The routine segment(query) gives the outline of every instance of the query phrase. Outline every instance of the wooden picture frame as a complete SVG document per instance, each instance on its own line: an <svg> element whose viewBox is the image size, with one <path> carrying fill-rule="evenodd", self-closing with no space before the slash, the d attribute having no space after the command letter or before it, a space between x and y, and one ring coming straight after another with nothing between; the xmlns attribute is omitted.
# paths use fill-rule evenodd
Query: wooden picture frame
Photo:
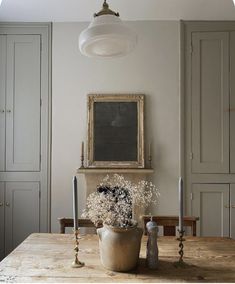
<svg viewBox="0 0 235 284"><path fill-rule="evenodd" d="M144 95L133 95L129 94L125 95L113 94L108 95L96 94L89 94L88 99L88 167L96 168L144 168Z"/></svg>

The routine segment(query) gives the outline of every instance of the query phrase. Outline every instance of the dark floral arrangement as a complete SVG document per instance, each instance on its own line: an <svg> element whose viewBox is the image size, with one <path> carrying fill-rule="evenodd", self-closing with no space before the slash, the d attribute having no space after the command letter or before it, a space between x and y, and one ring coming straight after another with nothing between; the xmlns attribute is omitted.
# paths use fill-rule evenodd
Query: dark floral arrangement
<svg viewBox="0 0 235 284"><path fill-rule="evenodd" d="M111 201L110 207L109 210L112 211L121 213L122 217L122 226L127 226L132 218L132 200L131 195L128 189L116 186L113 187L100 185L97 189L97 192L104 195L107 200Z"/></svg>
<svg viewBox="0 0 235 284"><path fill-rule="evenodd" d="M83 217L89 218L92 222L96 224L103 223L109 225L123 227L134 226L137 222L132 219L132 209L134 203L140 206L146 206L150 204L150 202L156 202L159 193L155 186L150 182L145 181L141 181L137 184L134 184L129 181L125 180L123 176L116 174L111 177L107 176L103 181L97 188L95 192L90 194L87 199L87 207L83 213Z"/></svg>

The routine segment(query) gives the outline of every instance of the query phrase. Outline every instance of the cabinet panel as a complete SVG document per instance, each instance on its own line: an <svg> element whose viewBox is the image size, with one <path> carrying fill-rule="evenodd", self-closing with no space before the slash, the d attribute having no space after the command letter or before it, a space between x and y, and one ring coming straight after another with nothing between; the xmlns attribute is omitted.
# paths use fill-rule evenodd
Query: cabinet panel
<svg viewBox="0 0 235 284"><path fill-rule="evenodd" d="M6 182L5 201L5 236L6 234L5 243L5 249L7 254L25 239L31 233L40 231L40 215L39 208L40 203L39 196L39 182Z"/></svg>
<svg viewBox="0 0 235 284"><path fill-rule="evenodd" d="M230 187L230 200L231 204L230 219L230 227L231 233L230 231L231 238L235 239L235 184L231 184Z"/></svg>
<svg viewBox="0 0 235 284"><path fill-rule="evenodd" d="M231 88L230 95L230 171L231 173L235 173L235 79L234 81L235 75L235 32L231 32L230 39L230 45L231 55L230 74L230 86L231 84L230 90Z"/></svg>
<svg viewBox="0 0 235 284"><path fill-rule="evenodd" d="M6 107L6 171L40 171L40 84L41 77L40 74L41 70L40 59L40 35L7 35L7 84Z"/></svg>
<svg viewBox="0 0 235 284"><path fill-rule="evenodd" d="M193 184L192 187L193 198L192 203L192 215L200 217L197 227L197 235L202 236L208 236L229 237L229 184Z"/></svg>
<svg viewBox="0 0 235 284"><path fill-rule="evenodd" d="M6 55L6 36L4 35L0 35L0 171L4 171L5 169L5 81Z"/></svg>
<svg viewBox="0 0 235 284"><path fill-rule="evenodd" d="M192 34L192 43L193 47L192 60L192 150L193 154L192 165L192 173L228 173L229 171L229 84L229 33L225 32L198 32Z"/></svg>
<svg viewBox="0 0 235 284"><path fill-rule="evenodd" d="M2 258L3 260L4 254L4 182L0 182L0 262Z"/></svg>

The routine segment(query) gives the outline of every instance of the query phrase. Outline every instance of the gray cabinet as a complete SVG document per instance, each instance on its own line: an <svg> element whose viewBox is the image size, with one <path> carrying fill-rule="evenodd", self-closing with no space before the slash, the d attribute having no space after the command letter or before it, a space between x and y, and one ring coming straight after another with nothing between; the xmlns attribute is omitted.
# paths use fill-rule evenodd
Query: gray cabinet
<svg viewBox="0 0 235 284"><path fill-rule="evenodd" d="M230 48L231 52L230 75L230 112L229 110L230 118L230 158L231 156L230 163L230 172L235 174L235 78L235 31L230 33Z"/></svg>
<svg viewBox="0 0 235 284"><path fill-rule="evenodd" d="M1 42L1 46L5 45L5 65L5 76L3 84L4 88L1 93L1 144L1 171L40 171L40 125L41 121L40 116L40 86L40 55L40 35L5 35L0 37Z"/></svg>
<svg viewBox="0 0 235 284"><path fill-rule="evenodd" d="M229 60L229 32L198 32L192 34L192 46L193 50L192 55L192 140L192 151L193 155L192 164L192 173L229 173Z"/></svg>
<svg viewBox="0 0 235 284"><path fill-rule="evenodd" d="M5 169L5 104L6 96L5 98L6 74L5 70L6 62L6 36L2 35L0 35L0 171L4 171Z"/></svg>
<svg viewBox="0 0 235 284"><path fill-rule="evenodd" d="M197 234L201 236L210 236L225 237L229 237L229 225L230 203L230 199L229 197L230 193L229 188L229 184L192 184L192 214L199 217L199 220L197 224Z"/></svg>
<svg viewBox="0 0 235 284"><path fill-rule="evenodd" d="M4 194L4 182L0 182L0 261L3 258L5 253L4 236L5 223L4 222L5 218L4 213L4 205L5 201Z"/></svg>
<svg viewBox="0 0 235 284"><path fill-rule="evenodd" d="M185 138L185 155L181 161L185 161L185 169L186 191L187 202L186 206L188 214L198 215L200 218L197 235L208 236L229 236L235 239L235 230L234 226L235 220L234 212L235 178L235 69L235 22L191 22L184 23L185 39L185 94L184 98L185 108L185 115L182 129L185 129L186 133L181 133Z"/></svg>
<svg viewBox="0 0 235 284"><path fill-rule="evenodd" d="M40 167L40 98L41 94L40 89L40 56L41 58L40 50L41 42L40 35L7 35L7 62L6 66L7 70L6 91L6 164L6 171L39 171Z"/></svg>
<svg viewBox="0 0 235 284"><path fill-rule="evenodd" d="M0 189L1 205L0 210L2 210L1 219L0 250L1 257L8 254L30 234L34 232L40 232L40 195L39 182L0 182Z"/></svg>
<svg viewBox="0 0 235 284"><path fill-rule="evenodd" d="M235 183L230 185L230 226L231 234L230 232L231 237L235 238Z"/></svg>
<svg viewBox="0 0 235 284"><path fill-rule="evenodd" d="M50 201L49 197L50 173L50 62L50 24L29 24L23 23L19 24L1 23L0 28L0 198L4 200L0 210L1 229L0 234L0 258L7 254L28 236L31 232L46 232L50 230Z"/></svg>

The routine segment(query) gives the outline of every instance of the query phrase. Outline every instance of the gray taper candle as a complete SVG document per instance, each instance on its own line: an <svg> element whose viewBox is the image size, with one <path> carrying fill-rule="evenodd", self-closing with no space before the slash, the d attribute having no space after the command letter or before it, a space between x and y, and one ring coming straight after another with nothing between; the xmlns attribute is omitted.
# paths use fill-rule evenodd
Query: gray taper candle
<svg viewBox="0 0 235 284"><path fill-rule="evenodd" d="M183 229L183 181L181 177L179 179L179 231L181 231L182 233Z"/></svg>
<svg viewBox="0 0 235 284"><path fill-rule="evenodd" d="M75 175L73 178L73 211L74 225L74 229L75 231L78 230L78 214L77 197L77 179Z"/></svg>

